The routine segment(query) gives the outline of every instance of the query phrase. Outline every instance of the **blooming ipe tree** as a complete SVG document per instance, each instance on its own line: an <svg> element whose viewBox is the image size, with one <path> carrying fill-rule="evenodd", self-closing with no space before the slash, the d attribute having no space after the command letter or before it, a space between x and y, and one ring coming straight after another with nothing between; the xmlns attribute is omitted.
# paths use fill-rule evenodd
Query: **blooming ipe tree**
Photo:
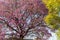
<svg viewBox="0 0 60 40"><path fill-rule="evenodd" d="M4 1L0 1L0 40L4 40L6 35L10 35L9 36L18 38L18 40L23 40L23 39L29 32L33 32L37 34L37 38L38 37L42 40L47 40L49 36L50 38L51 34L48 32L47 27L44 22L43 20L44 16L46 16L48 14L48 10L45 5L42 1L43 0L2 0ZM11 32L12 33L8 34L9 30Z"/></svg>

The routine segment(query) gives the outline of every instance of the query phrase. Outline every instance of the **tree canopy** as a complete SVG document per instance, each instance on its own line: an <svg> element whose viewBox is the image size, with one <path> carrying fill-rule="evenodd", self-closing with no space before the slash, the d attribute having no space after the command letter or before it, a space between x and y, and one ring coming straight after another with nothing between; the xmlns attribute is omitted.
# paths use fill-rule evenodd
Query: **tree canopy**
<svg viewBox="0 0 60 40"><path fill-rule="evenodd" d="M3 38L7 35L8 35L11 37L15 37L19 39L19 40L23 40L24 37L30 32L34 33L33 32L37 35L37 38L38 36L40 40L47 40L51 35L48 31L47 27L48 29L47 25L46 27L44 20L43 22L44 15L45 17L48 13L48 10L45 5L42 1L43 0L4 0L6 1L2 0L4 1L0 1L0 25L1 23L0 27L1 31L0 29L0 40L6 40ZM9 32L10 30L10 33ZM3 35L3 36L2 37L2 35ZM8 34L8 33L9 33L9 34Z"/></svg>

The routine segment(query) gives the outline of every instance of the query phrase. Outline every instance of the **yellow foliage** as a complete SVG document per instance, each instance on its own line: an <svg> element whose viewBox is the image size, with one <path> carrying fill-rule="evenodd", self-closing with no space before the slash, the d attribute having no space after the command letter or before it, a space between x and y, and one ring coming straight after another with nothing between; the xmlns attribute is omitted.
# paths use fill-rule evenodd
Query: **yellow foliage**
<svg viewBox="0 0 60 40"><path fill-rule="evenodd" d="M49 27L53 29L57 29L56 33L57 37L57 40L60 40L60 15L59 17L60 13L59 15L60 9L60 0L43 0L43 1L46 5L49 11L48 13L49 13L44 19L44 20Z"/></svg>

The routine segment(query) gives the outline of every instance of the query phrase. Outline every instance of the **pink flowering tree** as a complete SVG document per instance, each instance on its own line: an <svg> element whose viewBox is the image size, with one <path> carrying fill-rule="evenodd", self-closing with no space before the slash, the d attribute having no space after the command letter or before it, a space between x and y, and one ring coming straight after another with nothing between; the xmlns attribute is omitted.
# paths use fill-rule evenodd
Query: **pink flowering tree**
<svg viewBox="0 0 60 40"><path fill-rule="evenodd" d="M41 1L43 0L4 0L6 1L2 0L4 1L0 1L0 40L4 40L5 36L8 35L11 37L15 37L19 40L23 40L23 39L29 32L33 32L36 33L37 37L42 40L47 40L51 35L46 28L48 28L45 24L43 20L44 16L46 16L48 14L48 10L45 6L45 4ZM10 32L9 33L9 31L10 31Z"/></svg>

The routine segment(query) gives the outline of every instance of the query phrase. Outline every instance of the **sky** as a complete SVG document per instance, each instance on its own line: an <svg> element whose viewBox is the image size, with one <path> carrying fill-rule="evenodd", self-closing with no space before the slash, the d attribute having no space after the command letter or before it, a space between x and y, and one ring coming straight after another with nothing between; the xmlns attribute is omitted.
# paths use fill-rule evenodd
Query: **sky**
<svg viewBox="0 0 60 40"><path fill-rule="evenodd" d="M47 40L57 40L56 34L54 33L52 33L52 37L51 37Z"/></svg>
<svg viewBox="0 0 60 40"><path fill-rule="evenodd" d="M52 36L47 40L57 40L57 37L55 33L51 32Z"/></svg>

